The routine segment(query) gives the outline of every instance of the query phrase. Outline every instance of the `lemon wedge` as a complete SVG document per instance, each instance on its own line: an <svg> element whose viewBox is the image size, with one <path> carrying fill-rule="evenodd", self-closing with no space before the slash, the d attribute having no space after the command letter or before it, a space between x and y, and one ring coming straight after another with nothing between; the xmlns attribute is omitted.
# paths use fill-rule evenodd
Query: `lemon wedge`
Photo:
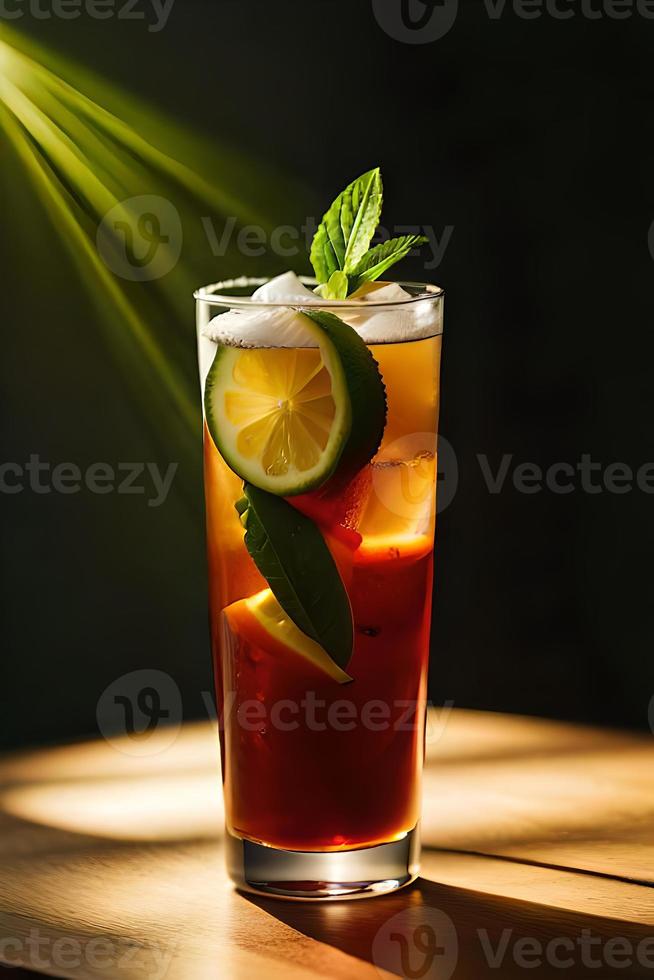
<svg viewBox="0 0 654 980"><path fill-rule="evenodd" d="M281 658L289 655L302 657L323 673L340 684L348 683L353 679L336 664L321 646L301 631L286 614L270 589L265 589L248 598L237 601L228 606L223 613L229 629L232 633L243 637L250 642Z"/></svg>

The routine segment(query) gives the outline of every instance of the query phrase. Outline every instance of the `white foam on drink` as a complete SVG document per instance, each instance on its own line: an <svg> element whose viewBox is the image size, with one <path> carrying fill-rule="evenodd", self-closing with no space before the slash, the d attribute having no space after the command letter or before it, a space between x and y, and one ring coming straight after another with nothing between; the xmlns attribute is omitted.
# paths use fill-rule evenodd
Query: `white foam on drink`
<svg viewBox="0 0 654 980"><path fill-rule="evenodd" d="M442 332L442 300L439 293L419 298L413 296L398 284L381 282L367 283L344 301L326 301L307 288L293 272L287 272L267 282L254 291L249 301L254 307L247 310L247 300L239 299L240 306L213 317L201 332L214 343L247 348L260 347L303 347L308 342L299 308L316 306L334 313L353 327L367 344L396 343L435 336ZM257 304L281 304L272 308L261 307ZM370 310L364 309L370 303Z"/></svg>

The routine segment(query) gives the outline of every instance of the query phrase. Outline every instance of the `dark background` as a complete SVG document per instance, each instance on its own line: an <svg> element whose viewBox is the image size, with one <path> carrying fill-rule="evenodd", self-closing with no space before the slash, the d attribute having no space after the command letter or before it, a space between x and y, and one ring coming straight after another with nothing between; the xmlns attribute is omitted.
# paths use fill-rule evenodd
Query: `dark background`
<svg viewBox="0 0 654 980"><path fill-rule="evenodd" d="M380 163L386 188L383 222L455 226L442 264L428 273L416 257L401 269L406 278L429 278L447 289L441 427L458 457L459 481L455 499L439 517L431 690L435 702L645 728L654 687L651 641L653 498L637 488L627 493L518 493L508 478L500 494L489 494L476 454L486 454L494 471L506 452L518 463L578 462L584 452L604 466L620 461L635 468L654 459L652 387L653 263L647 235L654 218L651 144L653 19L586 19L578 12L571 20L521 19L509 8L493 21L480 3L463 3L448 35L428 45L398 43L379 27L368 1L177 0L166 28L153 34L139 21L36 21L27 15L12 25L221 145L230 146L303 187L285 201L290 225L322 210L349 179ZM182 463L166 505L152 510L137 496L2 494L2 667L0 741L7 746L96 732L97 698L117 676L142 667L161 668L178 681L188 718L204 714L201 692L210 689L199 433L195 452ZM2 250L4 316L2 418L3 460L25 462L32 452L53 463L156 459L163 467L179 458L165 427L133 396L121 368L97 341L89 292L12 158L5 169ZM239 272L280 272L289 264L278 258L221 263L204 244L185 254L199 284ZM174 324L179 343L170 350L187 380L194 374L193 303L189 296L186 313ZM246 173L238 194L249 196Z"/></svg>

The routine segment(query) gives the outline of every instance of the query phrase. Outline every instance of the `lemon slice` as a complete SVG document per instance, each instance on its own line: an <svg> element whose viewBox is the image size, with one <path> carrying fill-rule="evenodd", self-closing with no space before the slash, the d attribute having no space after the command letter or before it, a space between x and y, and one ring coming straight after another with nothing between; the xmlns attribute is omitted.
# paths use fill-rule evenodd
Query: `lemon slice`
<svg viewBox="0 0 654 980"><path fill-rule="evenodd" d="M325 483L340 463L355 472L368 462L379 446L385 422L386 405L384 388L379 369L365 344L351 327L328 312L296 313L293 325L297 346L245 348L219 345L205 385L205 408L208 427L215 444L230 467L246 481L259 488L283 496L299 495Z"/></svg>
<svg viewBox="0 0 654 980"><path fill-rule="evenodd" d="M290 653L303 658L336 682L343 684L351 682L352 678L335 663L325 652L322 647L301 631L286 614L270 589L265 589L251 597L233 603L224 610L225 619L231 633L242 637L276 656L283 658Z"/></svg>

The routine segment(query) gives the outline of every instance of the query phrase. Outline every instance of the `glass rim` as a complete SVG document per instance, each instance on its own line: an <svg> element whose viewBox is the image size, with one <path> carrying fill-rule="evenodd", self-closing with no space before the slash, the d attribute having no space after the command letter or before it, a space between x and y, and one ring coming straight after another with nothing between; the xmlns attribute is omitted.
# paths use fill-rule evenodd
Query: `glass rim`
<svg viewBox="0 0 654 980"><path fill-rule="evenodd" d="M394 281L393 284L420 290L419 294L389 301L375 302L371 300L330 300L317 297L313 302L253 301L250 297L229 295L215 291L222 289L254 287L262 286L271 281L272 277L242 277L225 280L199 287L193 294L194 298L211 306L225 306L249 309L306 308L329 309L341 308L346 309L390 309L421 302L439 299L444 296L444 289L432 284L409 281ZM299 276L301 283L308 287L318 285L315 277Z"/></svg>

